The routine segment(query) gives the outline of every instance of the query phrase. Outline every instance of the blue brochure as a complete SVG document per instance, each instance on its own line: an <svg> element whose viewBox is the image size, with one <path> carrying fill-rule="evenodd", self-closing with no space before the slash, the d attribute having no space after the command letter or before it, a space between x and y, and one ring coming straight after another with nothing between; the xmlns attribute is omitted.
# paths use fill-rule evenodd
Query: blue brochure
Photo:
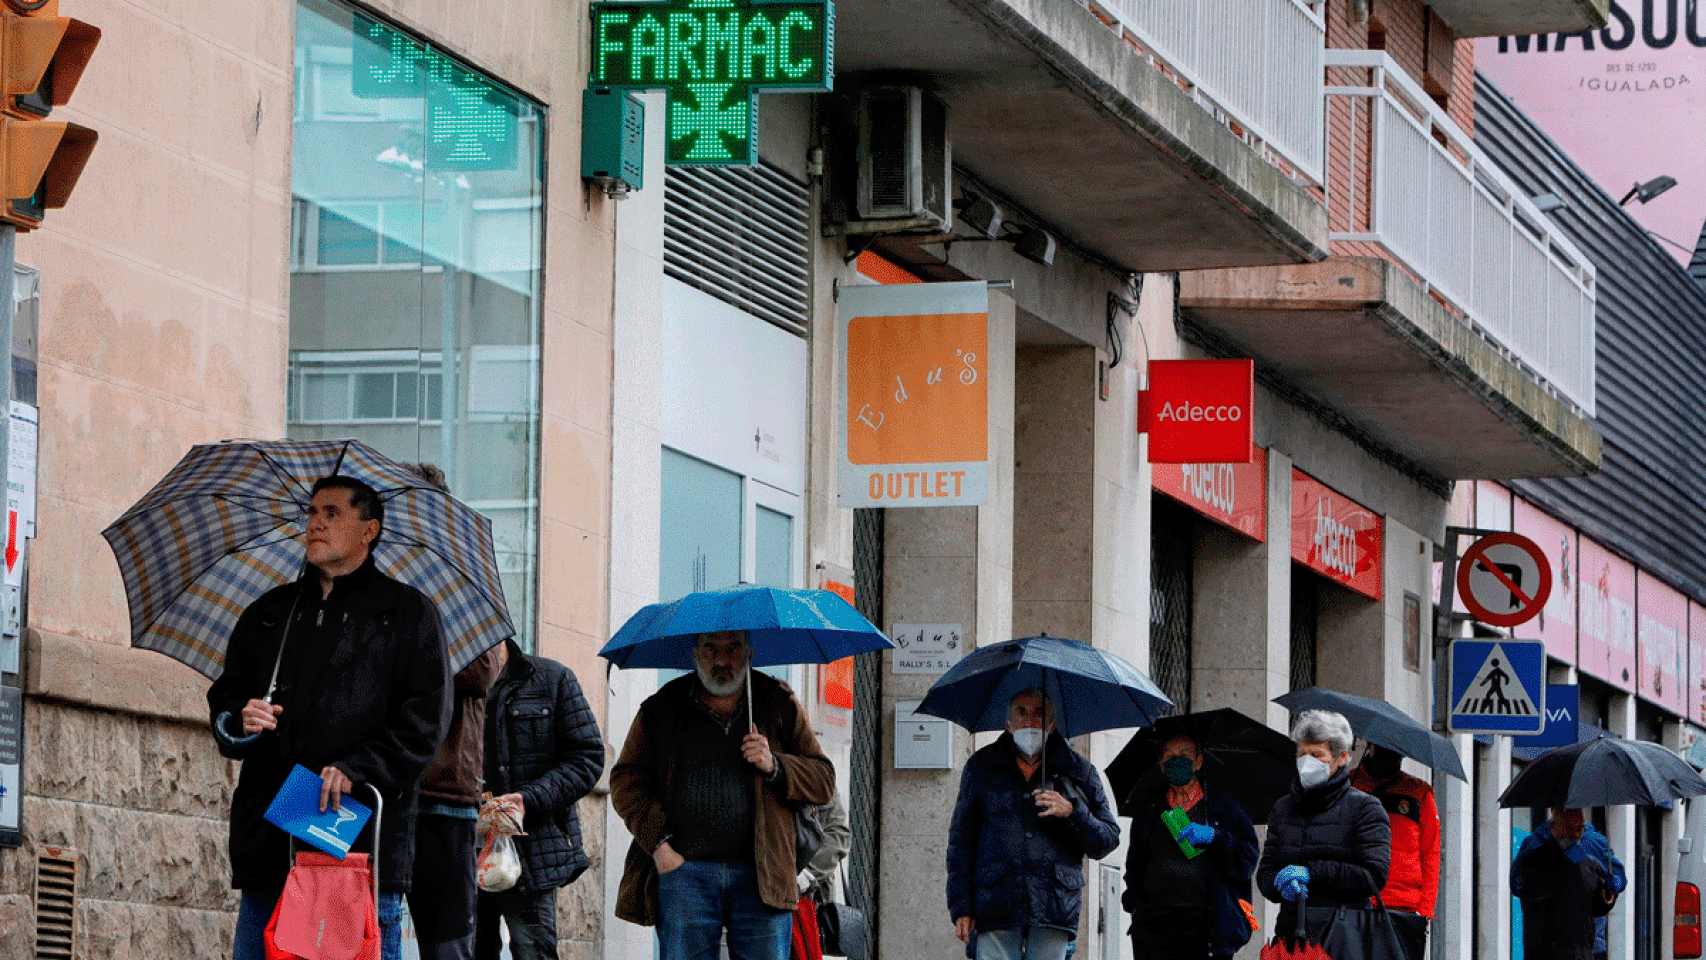
<svg viewBox="0 0 1706 960"><path fill-rule="evenodd" d="M342 860L371 816L371 809L346 795L342 798L339 809L329 808L321 813L318 808L322 783L321 777L300 765L296 765L263 816L266 820L288 833Z"/></svg>

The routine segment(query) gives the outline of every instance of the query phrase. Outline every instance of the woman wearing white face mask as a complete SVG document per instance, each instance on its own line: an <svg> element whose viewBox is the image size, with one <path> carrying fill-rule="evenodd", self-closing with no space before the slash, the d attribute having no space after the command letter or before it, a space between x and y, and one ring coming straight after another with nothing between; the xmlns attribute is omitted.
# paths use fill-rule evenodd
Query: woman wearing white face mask
<svg viewBox="0 0 1706 960"><path fill-rule="evenodd" d="M1352 735L1348 722L1338 713L1313 710L1298 715L1291 736L1297 744L1297 775L1290 794L1277 801L1268 820L1268 833L1255 878L1268 900L1283 903L1275 931L1288 934L1296 928L1296 911L1303 907L1365 907L1387 881L1391 852L1391 827L1386 813L1379 800L1349 785ZM1309 923L1310 933L1318 936L1315 923ZM1321 925L1325 925L1327 911L1321 911Z"/></svg>

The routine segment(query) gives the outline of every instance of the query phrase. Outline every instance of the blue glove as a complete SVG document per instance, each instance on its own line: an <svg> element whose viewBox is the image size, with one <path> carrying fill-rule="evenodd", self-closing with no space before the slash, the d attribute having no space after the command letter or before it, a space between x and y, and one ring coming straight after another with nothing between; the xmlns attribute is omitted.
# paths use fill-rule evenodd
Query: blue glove
<svg viewBox="0 0 1706 960"><path fill-rule="evenodd" d="M1310 872L1307 867L1299 865L1291 865L1283 868L1278 872L1275 879L1276 885L1283 885L1293 880L1297 880L1306 885L1310 882Z"/></svg>
<svg viewBox="0 0 1706 960"><path fill-rule="evenodd" d="M1608 890L1614 895L1620 894L1627 887L1627 879L1621 875L1613 873L1608 876L1606 885Z"/></svg>
<svg viewBox="0 0 1706 960"><path fill-rule="evenodd" d="M1566 857L1573 863L1580 863L1589 856L1586 845L1577 840L1567 845L1561 842L1560 845Z"/></svg>
<svg viewBox="0 0 1706 960"><path fill-rule="evenodd" d="M1308 893L1307 884L1300 880L1293 879L1280 884L1279 889L1282 898L1290 902L1297 902L1306 900Z"/></svg>
<svg viewBox="0 0 1706 960"><path fill-rule="evenodd" d="M1181 830L1178 839L1198 848L1203 848L1210 844L1216 835L1214 828L1205 824L1191 822Z"/></svg>

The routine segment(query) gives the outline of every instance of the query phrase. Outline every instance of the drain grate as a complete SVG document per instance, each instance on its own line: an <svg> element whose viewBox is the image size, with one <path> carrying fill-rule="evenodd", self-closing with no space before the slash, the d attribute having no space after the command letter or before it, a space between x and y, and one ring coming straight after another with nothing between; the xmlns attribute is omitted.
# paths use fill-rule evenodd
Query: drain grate
<svg viewBox="0 0 1706 960"><path fill-rule="evenodd" d="M61 849L37 857L35 900L35 960L71 960L74 952L75 932L75 906L78 866L76 855Z"/></svg>

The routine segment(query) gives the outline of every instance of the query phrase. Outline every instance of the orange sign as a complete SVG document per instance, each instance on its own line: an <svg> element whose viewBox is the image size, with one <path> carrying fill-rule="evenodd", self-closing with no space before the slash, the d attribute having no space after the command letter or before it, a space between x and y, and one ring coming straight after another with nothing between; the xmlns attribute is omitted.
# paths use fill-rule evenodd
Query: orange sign
<svg viewBox="0 0 1706 960"><path fill-rule="evenodd" d="M823 705L850 711L854 709L853 689L854 685L854 658L847 657L821 666L819 673L819 686L820 700ZM825 576L822 581L822 588L838 595L850 605L855 604L856 593L853 585ZM832 715L826 710L824 720L827 725L843 727L847 726L847 717L843 715Z"/></svg>
<svg viewBox="0 0 1706 960"><path fill-rule="evenodd" d="M979 505L986 499L988 468L988 293L983 283L920 284L842 287L839 294L845 449L841 472L843 506L886 506Z"/></svg>
<svg viewBox="0 0 1706 960"><path fill-rule="evenodd" d="M1292 475L1292 556L1294 560L1351 589L1378 600L1382 594L1383 518L1294 468Z"/></svg>

